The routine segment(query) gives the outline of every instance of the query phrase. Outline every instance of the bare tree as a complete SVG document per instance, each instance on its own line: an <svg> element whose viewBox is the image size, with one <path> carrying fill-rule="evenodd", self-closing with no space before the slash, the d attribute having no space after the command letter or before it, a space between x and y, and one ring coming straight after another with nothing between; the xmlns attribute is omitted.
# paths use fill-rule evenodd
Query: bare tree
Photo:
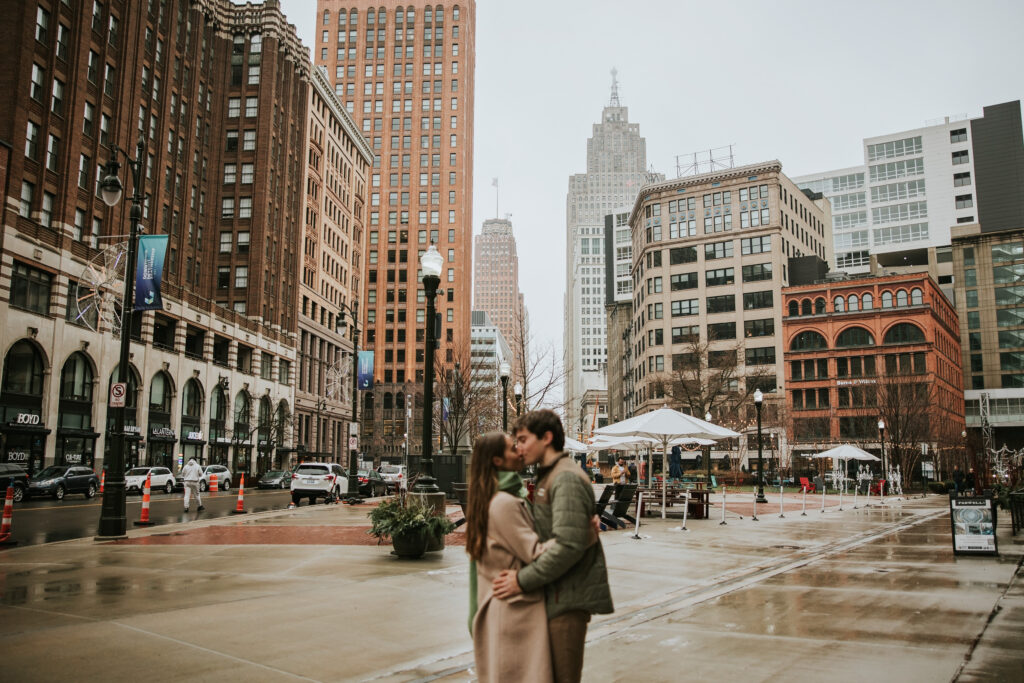
<svg viewBox="0 0 1024 683"><path fill-rule="evenodd" d="M887 368L887 373L878 379L877 396L880 416L885 422L885 450L888 461L898 465L903 476L909 478L921 458L920 443L933 441L934 430L941 430L945 421L940 419L932 383L928 382L925 375L900 374L893 368Z"/></svg>
<svg viewBox="0 0 1024 683"><path fill-rule="evenodd" d="M563 386L567 376L561 360L561 352L552 341L543 343L531 332L523 307L517 307L513 322L512 338L507 340L512 350L512 370L509 389L510 412L515 410L512 388L517 381L521 383L523 388L522 405L523 412L541 408L548 408L564 413L565 405L564 397L560 399L558 395L558 389Z"/></svg>
<svg viewBox="0 0 1024 683"><path fill-rule="evenodd" d="M454 360L451 365L438 367L435 383L435 396L439 406L434 417L438 433L451 454L455 454L460 444L472 442L478 434L496 428L500 423L498 387L495 376L493 362L486 362L482 359L473 359L465 346L455 349Z"/></svg>

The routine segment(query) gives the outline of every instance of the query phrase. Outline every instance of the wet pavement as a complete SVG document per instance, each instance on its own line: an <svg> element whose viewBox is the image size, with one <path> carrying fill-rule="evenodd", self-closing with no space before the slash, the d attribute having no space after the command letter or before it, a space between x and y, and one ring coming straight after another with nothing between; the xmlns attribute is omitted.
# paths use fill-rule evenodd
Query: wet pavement
<svg viewBox="0 0 1024 683"><path fill-rule="evenodd" d="M78 680L318 680L471 680L472 655L466 626L467 565L462 546L454 544L419 561L400 561L366 534L368 505L307 507L130 532L133 543L66 542L0 551L0 639L6 679L49 680L72 673ZM1000 518L1000 557L954 557L944 498L935 496L878 507L776 515L759 513L761 522L730 516L722 527L713 507L711 520L689 520L686 531L677 531L680 520L641 519L640 540L631 529L602 533L617 612L595 618L588 634L585 681L721 680L770 681L1024 681L1024 590L1019 575L1024 545L1010 538L1008 515Z"/></svg>

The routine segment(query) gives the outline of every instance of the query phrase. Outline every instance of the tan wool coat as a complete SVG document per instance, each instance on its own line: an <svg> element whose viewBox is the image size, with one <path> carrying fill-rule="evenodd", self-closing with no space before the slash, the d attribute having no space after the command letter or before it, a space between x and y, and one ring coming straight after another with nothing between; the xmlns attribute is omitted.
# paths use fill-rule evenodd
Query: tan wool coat
<svg viewBox="0 0 1024 683"><path fill-rule="evenodd" d="M541 554L547 546L540 542L533 526L533 521L525 500L499 490L490 502L486 553L476 564L478 609L473 622L473 643L478 680L482 682L503 682L526 681L541 683L553 681L544 591L540 590L518 595L508 601L493 598L492 582L503 569L518 570Z"/></svg>

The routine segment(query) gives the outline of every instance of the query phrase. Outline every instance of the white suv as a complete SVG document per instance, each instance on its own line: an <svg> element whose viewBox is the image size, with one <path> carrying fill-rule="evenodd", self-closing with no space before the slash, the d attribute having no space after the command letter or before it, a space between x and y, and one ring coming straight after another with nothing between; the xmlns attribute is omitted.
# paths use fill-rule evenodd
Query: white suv
<svg viewBox="0 0 1024 683"><path fill-rule="evenodd" d="M340 465L333 463L325 463L311 462L300 464L294 471L292 475L291 489L292 503L297 506L302 498L308 498L311 505L316 503L317 498L323 498L325 503L339 498L343 492L347 491L347 475Z"/></svg>
<svg viewBox="0 0 1024 683"><path fill-rule="evenodd" d="M218 483L218 490L227 491L231 489L232 483L232 473L223 465L212 464L212 465L203 466L199 486L200 490L204 492L208 491L211 477L211 474L217 474ZM175 484L176 490L184 490L184 483L183 476L180 471Z"/></svg>
<svg viewBox="0 0 1024 683"><path fill-rule="evenodd" d="M406 466L402 465L390 464L385 463L381 467L380 473L385 482L387 483L389 491L397 491L400 489L405 490L407 486Z"/></svg>

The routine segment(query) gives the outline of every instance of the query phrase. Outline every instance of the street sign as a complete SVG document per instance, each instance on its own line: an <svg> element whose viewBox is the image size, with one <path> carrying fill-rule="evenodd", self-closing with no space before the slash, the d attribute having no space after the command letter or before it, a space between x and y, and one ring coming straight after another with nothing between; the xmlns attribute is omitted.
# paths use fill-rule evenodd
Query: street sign
<svg viewBox="0 0 1024 683"><path fill-rule="evenodd" d="M358 445L358 441L357 437L353 436L349 438L349 448L350 450L354 450L356 449Z"/></svg>
<svg viewBox="0 0 1024 683"><path fill-rule="evenodd" d="M354 437L358 437L360 432L360 427L359 423L355 422L351 422L349 425L349 434Z"/></svg>
<svg viewBox="0 0 1024 683"><path fill-rule="evenodd" d="M126 404L127 383L118 382L111 385L110 394L109 406L115 408L124 408Z"/></svg>

